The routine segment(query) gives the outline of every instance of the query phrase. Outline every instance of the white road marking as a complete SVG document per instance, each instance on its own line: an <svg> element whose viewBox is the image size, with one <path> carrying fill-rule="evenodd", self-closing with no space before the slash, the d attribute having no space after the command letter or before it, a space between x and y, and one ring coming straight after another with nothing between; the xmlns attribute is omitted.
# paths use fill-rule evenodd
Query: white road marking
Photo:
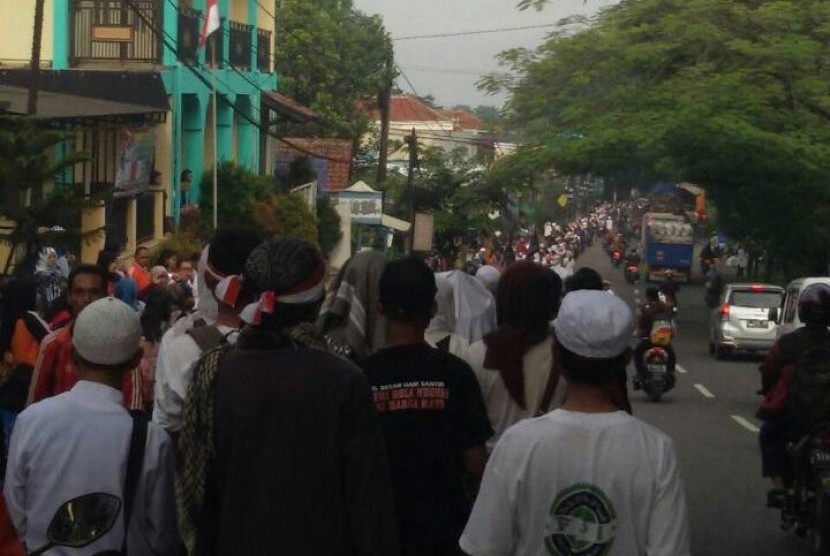
<svg viewBox="0 0 830 556"><path fill-rule="evenodd" d="M753 433L757 433L761 430L757 426L745 418L741 416L737 415L732 415L731 418L740 425L746 429Z"/></svg>
<svg viewBox="0 0 830 556"><path fill-rule="evenodd" d="M701 384L694 384L694 387L705 397L710 399L715 397L714 394Z"/></svg>
<svg viewBox="0 0 830 556"><path fill-rule="evenodd" d="M687 374L688 372L685 368L679 365L675 365L675 369L678 373L683 374Z"/></svg>

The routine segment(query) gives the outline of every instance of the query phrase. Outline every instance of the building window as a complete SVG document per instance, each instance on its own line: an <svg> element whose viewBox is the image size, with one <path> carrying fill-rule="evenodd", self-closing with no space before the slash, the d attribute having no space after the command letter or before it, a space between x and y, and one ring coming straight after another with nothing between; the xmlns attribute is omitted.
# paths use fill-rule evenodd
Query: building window
<svg viewBox="0 0 830 556"><path fill-rule="evenodd" d="M146 192L136 198L136 242L139 243L153 239L155 232L155 195L158 193L150 192Z"/></svg>
<svg viewBox="0 0 830 556"><path fill-rule="evenodd" d="M165 0L70 0L71 42L71 55L73 63L92 60L114 60L159 63L161 54L161 40L158 31L162 29L162 7Z"/></svg>

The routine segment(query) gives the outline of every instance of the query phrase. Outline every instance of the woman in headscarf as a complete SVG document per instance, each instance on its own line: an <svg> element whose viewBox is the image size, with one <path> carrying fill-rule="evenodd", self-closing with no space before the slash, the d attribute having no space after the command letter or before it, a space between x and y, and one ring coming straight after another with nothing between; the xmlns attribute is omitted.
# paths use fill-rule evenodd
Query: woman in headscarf
<svg viewBox="0 0 830 556"><path fill-rule="evenodd" d="M436 312L425 334L425 340L431 345L463 359L467 357L469 345L480 340L496 327L495 299L477 279L461 271L451 271L434 275L438 292L436 296Z"/></svg>
<svg viewBox="0 0 830 556"><path fill-rule="evenodd" d="M501 275L501 271L494 266L486 265L478 269L475 274L475 278L481 282L491 294L495 296L497 291L498 285Z"/></svg>
<svg viewBox="0 0 830 556"><path fill-rule="evenodd" d="M138 289L136 281L131 278L124 278L115 283L113 295L115 298L119 299L137 311L141 311L143 304L138 299Z"/></svg>
<svg viewBox="0 0 830 556"><path fill-rule="evenodd" d="M376 251L365 251L357 254L347 261L332 284L322 307L317 321L318 331L350 347L352 359L360 359L384 346L385 332L384 318L379 314L379 282L387 261L384 255Z"/></svg>
<svg viewBox="0 0 830 556"><path fill-rule="evenodd" d="M39 260L36 267L35 278L37 285L37 292L41 306L47 309L51 308L62 295L64 287L65 277L63 272L58 263L58 255L55 249L50 247L45 247L40 251Z"/></svg>
<svg viewBox="0 0 830 556"><path fill-rule="evenodd" d="M561 286L557 286L552 273L541 265L528 261L520 261L508 268L500 279L496 297L498 328L485 336L483 341L471 345L467 359L476 374L495 434L488 442L488 447L493 447L506 429L521 420L558 407L563 399L564 387L554 367L552 339L549 329L550 320L554 317L561 297ZM547 407L542 407L549 380L556 393Z"/></svg>
<svg viewBox="0 0 830 556"><path fill-rule="evenodd" d="M296 556L382 556L398 554L390 485L383 439L366 380L358 367L331 352L332 344L316 332L313 324L324 295L325 265L319 250L310 242L297 238L274 238L252 251L241 280L241 299L254 299L240 314L247 324L235 344L206 353L194 369L181 441L184 469L192 469L195 445L207 456L202 508L193 507L198 527L194 554L264 554L269 546ZM191 501L200 485L192 481L183 486Z"/></svg>

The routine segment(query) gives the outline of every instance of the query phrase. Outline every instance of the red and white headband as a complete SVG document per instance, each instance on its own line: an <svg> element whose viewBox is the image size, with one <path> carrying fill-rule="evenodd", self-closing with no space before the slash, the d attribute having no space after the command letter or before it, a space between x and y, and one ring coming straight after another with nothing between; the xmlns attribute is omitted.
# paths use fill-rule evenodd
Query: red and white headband
<svg viewBox="0 0 830 556"><path fill-rule="evenodd" d="M240 316L244 322L256 326L261 324L262 314L274 315L279 304L296 305L314 302L322 298L325 290L325 265L320 265L316 271L306 280L294 287L278 295L271 291L265 291L257 302L247 305L243 310Z"/></svg>

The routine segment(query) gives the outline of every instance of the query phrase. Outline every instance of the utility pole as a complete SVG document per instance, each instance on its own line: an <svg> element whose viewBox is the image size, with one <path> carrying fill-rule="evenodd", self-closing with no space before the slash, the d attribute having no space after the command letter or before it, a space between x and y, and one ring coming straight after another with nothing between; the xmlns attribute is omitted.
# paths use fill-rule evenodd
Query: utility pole
<svg viewBox="0 0 830 556"><path fill-rule="evenodd" d="M412 250L414 234L414 216L415 216L413 195L414 171L419 166L418 151L418 139L414 128L412 128L410 135L405 138L405 141L408 146L409 154L409 159L406 192L407 213L410 224L410 230L407 237L406 248L406 253L409 254Z"/></svg>
<svg viewBox="0 0 830 556"><path fill-rule="evenodd" d="M35 116L37 113L37 104L40 76L41 41L42 37L44 17L44 0L36 0L35 7L33 35L31 65L30 64L31 71L28 95L27 112L28 116Z"/></svg>
<svg viewBox="0 0 830 556"><path fill-rule="evenodd" d="M386 168L388 155L388 148L390 117L390 109L394 62L392 52L390 47L388 53L386 63L386 68L378 98L378 105L380 110L381 122L380 138L378 159L377 184L379 185L386 180L387 172Z"/></svg>

